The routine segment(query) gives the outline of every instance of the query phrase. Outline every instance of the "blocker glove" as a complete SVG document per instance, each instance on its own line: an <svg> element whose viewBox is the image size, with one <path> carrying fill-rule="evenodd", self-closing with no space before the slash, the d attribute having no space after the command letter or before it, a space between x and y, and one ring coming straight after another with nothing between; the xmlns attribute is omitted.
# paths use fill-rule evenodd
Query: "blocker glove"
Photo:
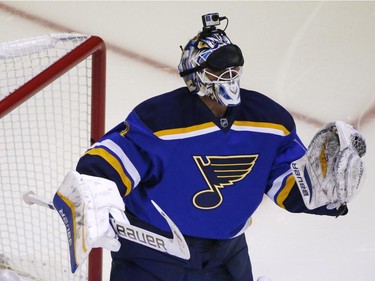
<svg viewBox="0 0 375 281"><path fill-rule="evenodd" d="M365 169L364 164L361 158L366 152L366 142L362 135L352 126L340 121L336 121L327 124L314 136L304 156L291 164L291 168L302 196L305 204L308 209L314 209L325 205L329 209L334 209L346 204L358 193L363 182Z"/></svg>
<svg viewBox="0 0 375 281"><path fill-rule="evenodd" d="M115 183L104 178L82 175L74 171L69 171L60 187L54 196L53 200L53 204L63 221L67 232L70 256L71 271L74 273L87 257L92 248L102 247L111 251L118 251L120 248L120 243L117 239L116 234L110 225L109 216L114 214L118 220L128 223L124 213L125 207L122 199Z"/></svg>

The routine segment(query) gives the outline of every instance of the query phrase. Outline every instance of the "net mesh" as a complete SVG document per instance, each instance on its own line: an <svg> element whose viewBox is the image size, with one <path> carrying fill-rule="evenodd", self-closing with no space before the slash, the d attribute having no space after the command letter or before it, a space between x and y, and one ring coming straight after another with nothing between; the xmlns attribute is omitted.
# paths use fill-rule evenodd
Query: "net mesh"
<svg viewBox="0 0 375 281"><path fill-rule="evenodd" d="M0 265L0 269L10 269L32 280L87 280L87 267L86 262L75 275L70 273L67 239L65 229L57 213L41 206L29 206L22 201L22 193L30 189L40 196L51 199L68 170L73 169L79 158L90 144L91 96L91 59L90 56L5 116L0 121ZM76 34L55 34L0 44L0 102L8 96L15 93L17 89L72 50L87 40L88 36Z"/></svg>

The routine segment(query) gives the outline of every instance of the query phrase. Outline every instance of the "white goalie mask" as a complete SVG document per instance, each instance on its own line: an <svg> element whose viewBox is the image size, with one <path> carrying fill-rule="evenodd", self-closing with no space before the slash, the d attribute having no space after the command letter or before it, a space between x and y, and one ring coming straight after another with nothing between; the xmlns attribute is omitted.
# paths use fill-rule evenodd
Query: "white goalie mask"
<svg viewBox="0 0 375 281"><path fill-rule="evenodd" d="M242 67L230 67L218 73L209 69L205 69L201 72L198 72L197 75L201 81L200 84L199 91L196 93L201 96L209 96L221 104L228 106L232 106L236 105L240 103L240 79L242 71Z"/></svg>
<svg viewBox="0 0 375 281"><path fill-rule="evenodd" d="M240 48L232 43L222 30L215 30L207 35L202 32L188 42L183 51L180 63L178 67L179 71L191 93L201 96L208 96L219 103L228 106L234 106L240 104L240 79L242 72L242 68L244 61Z"/></svg>

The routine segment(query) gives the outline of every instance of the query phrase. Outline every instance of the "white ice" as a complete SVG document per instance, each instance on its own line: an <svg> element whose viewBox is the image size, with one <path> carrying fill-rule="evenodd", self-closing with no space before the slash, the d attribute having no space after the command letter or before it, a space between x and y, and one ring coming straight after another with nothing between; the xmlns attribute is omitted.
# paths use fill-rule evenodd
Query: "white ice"
<svg viewBox="0 0 375 281"><path fill-rule="evenodd" d="M265 199L254 216L253 224L247 232L247 236L253 265L254 276L266 275L273 281L375 281L375 213L374 206L375 190L373 186L375 162L374 146L375 142L375 2L308 2L250 1L132 2L58 2L0 2L0 42L49 33L70 31L101 36L108 46L107 101L107 129L122 121L134 106L146 98L183 86L183 82L175 70L180 58L180 46L184 44L201 29L201 14L216 12L229 17L228 35L243 51L245 58L242 86L262 92L278 101L294 114L303 141L307 144L321 124L339 119L356 125L367 138L368 150L365 160L368 172L364 189L349 206L349 215L337 219L300 214L290 214L274 205L269 199ZM109 256L106 252L104 280L108 280Z"/></svg>

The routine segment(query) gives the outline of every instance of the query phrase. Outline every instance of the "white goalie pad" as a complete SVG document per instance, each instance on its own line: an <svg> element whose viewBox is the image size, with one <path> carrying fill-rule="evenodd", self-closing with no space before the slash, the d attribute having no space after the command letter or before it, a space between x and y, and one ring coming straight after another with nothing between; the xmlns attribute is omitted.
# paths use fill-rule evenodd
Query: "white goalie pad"
<svg viewBox="0 0 375 281"><path fill-rule="evenodd" d="M153 249L170 254L183 259L190 259L190 254L189 249L181 232L173 222L155 202L151 201L155 208L166 221L170 228L173 238L168 238L132 225L130 223L125 214L125 206L115 183L104 178L82 175L74 171L70 171L66 176L63 182L53 198L53 204L52 208L58 212L64 223L67 231L69 247L71 268L73 274L87 257L92 248L96 248L100 247L113 251L119 251L121 244L117 239L120 237ZM51 208L51 205L33 194L29 192L23 196L25 201L30 204L37 203Z"/></svg>
<svg viewBox="0 0 375 281"><path fill-rule="evenodd" d="M109 218L109 214L115 214L122 213L125 209L124 203L114 182L102 178L84 175L71 170L66 176L63 182L53 198L53 205L58 212L64 223L67 231L70 256L71 270L74 273L87 257L92 248L102 247L112 251L118 251L120 247L120 243L117 239L114 231L110 225ZM125 216L120 217L125 218Z"/></svg>
<svg viewBox="0 0 375 281"><path fill-rule="evenodd" d="M341 121L335 121L326 125L315 135L308 148L305 155L291 164L291 168L305 204L308 209L314 209L325 205L329 209L334 209L346 204L358 193L363 182L365 169L364 164L361 158L366 152L366 143L362 135L355 129L351 126Z"/></svg>

